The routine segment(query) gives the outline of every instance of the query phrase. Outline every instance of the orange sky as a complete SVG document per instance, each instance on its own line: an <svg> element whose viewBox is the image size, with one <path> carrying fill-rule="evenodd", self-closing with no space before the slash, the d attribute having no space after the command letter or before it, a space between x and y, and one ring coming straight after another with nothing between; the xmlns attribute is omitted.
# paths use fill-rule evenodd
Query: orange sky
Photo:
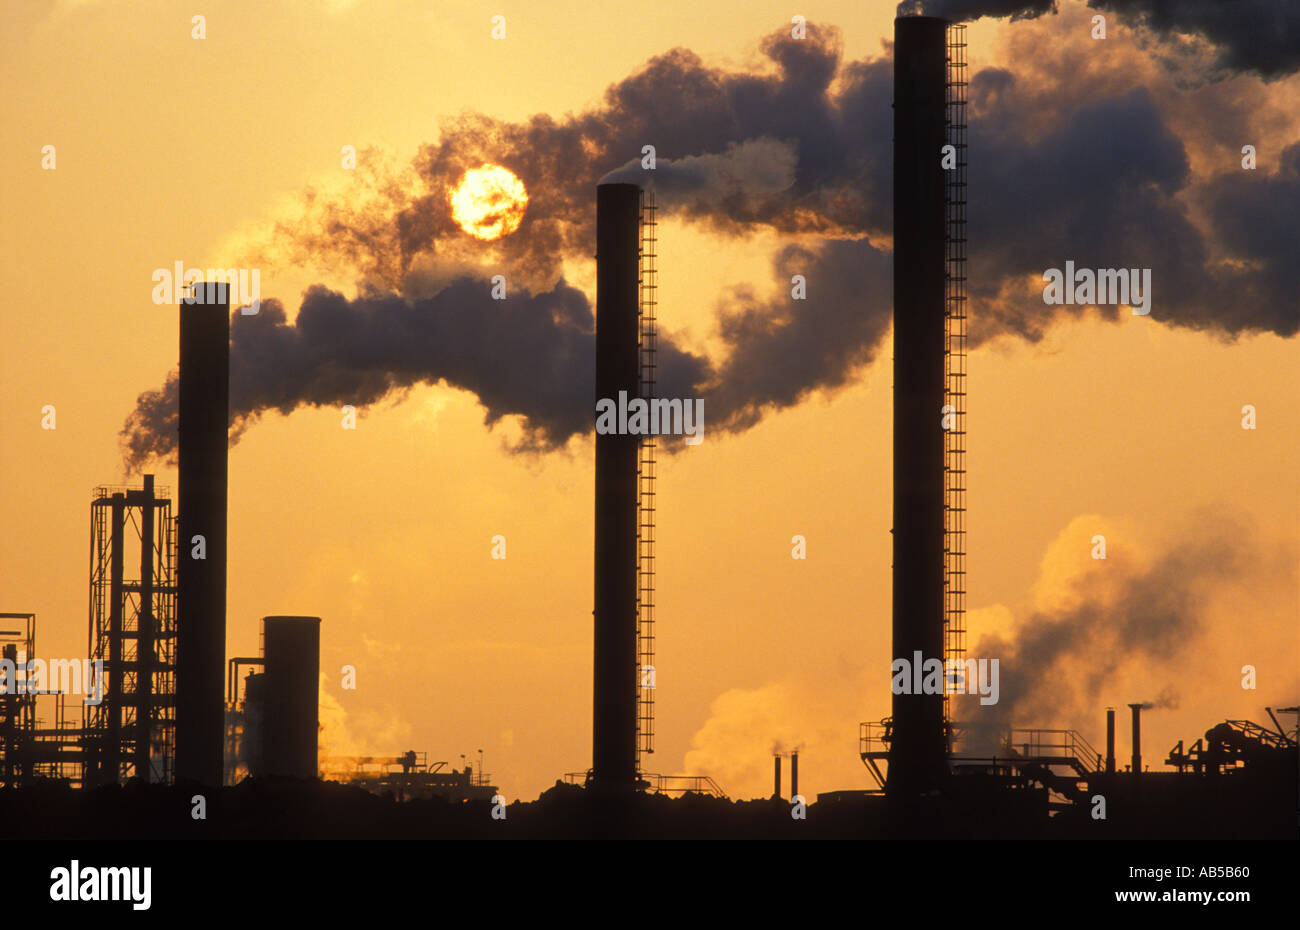
<svg viewBox="0 0 1300 930"><path fill-rule="evenodd" d="M685 44L713 64L756 65L758 39L790 19L789 5L772 3L613 5L600 17L586 4L311 2L204 4L209 38L190 39L190 10L167 2L13 4L0 43L8 144L0 152L4 204L0 367L3 464L0 610L37 612L42 655L81 656L86 644L89 492L124 479L116 436L140 391L157 387L176 362L176 309L150 303L151 271L179 260L203 268L239 251L308 186L343 187L340 146L382 145L402 160L437 134L438 119L473 109L505 120L580 110L654 54ZM363 412L356 431L341 430L339 411L306 409L255 424L230 454L229 655L256 655L259 617L301 613L321 616L326 736L332 751L395 754L413 747L455 764L478 749L508 798L529 797L590 762L592 447L589 437L544 457L507 453L516 422L488 430L474 396L429 385ZM1153 667L1125 663L1090 712L1055 722L1101 743L1105 708L1176 690L1179 709L1150 713L1143 726L1149 762L1223 718L1254 718L1299 698L1296 553L1300 543L1295 341L1252 335L1234 343L1127 315L1114 325L1090 317L1056 326L1040 346L1002 340L972 354L969 410L969 577L972 641L1067 596L1075 577L1104 587L1107 576L1231 526L1254 554L1205 598L1211 622L1184 657ZM768 792L771 748L802 746L802 793L869 785L857 752L857 724L889 712L890 379L888 348L848 389L780 412L741 436L714 435L660 467L657 771L711 773L733 797ZM671 221L660 230L660 320L698 350L711 348L716 300L737 283L770 288L771 233L728 241ZM818 3L798 11L843 29L846 59L875 55L892 32L893 3ZM981 22L970 30L972 64L1009 64L1010 46L1087 19L1076 3L1034 26ZM1258 139L1276 142L1300 137L1295 76L1269 86L1247 79L1215 92L1258 96ZM302 287L319 279L347 288L350 270L265 267L261 290L295 310ZM1153 67L1120 32L1110 53L1135 73ZM1104 568L1086 558L1093 533L1106 532L1115 553ZM1216 155L1186 120L1193 171ZM565 269L593 298L592 266ZM1259 691L1241 690L1240 667L1259 668ZM492 14L507 15L508 39L489 39ZM342 665L358 667L358 690L339 689ZM791 535L808 538L808 560L790 559ZM1240 429L1242 404L1258 408L1258 430ZM57 145L57 170L39 169L44 144ZM506 535L508 559L490 559L490 539ZM56 405L57 430L39 428L44 404ZM175 490L175 471L159 465L159 482Z"/></svg>

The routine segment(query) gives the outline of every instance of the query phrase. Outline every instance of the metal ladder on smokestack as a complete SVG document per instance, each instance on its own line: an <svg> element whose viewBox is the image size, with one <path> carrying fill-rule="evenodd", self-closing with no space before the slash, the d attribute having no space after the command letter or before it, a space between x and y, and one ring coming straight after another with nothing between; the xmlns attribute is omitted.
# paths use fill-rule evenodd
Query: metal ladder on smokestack
<svg viewBox="0 0 1300 930"><path fill-rule="evenodd" d="M944 432L944 648L945 670L965 658L966 648L966 514L965 457L967 374L966 339L967 307L966 280L966 183L967 151L966 136L967 70L965 25L957 24L947 27L946 142L955 149L955 167L946 171L945 198L946 228L945 359L945 403L951 407L952 427ZM954 740L952 697L945 688L944 709L948 749L951 754Z"/></svg>
<svg viewBox="0 0 1300 930"><path fill-rule="evenodd" d="M637 648L637 730L638 772L642 771L641 756L654 753L654 675L655 633L654 629L655 575L655 483L657 437L648 434L640 442L638 454L637 509L637 621L638 625ZM657 335L656 312L657 301L656 258L657 233L655 196L653 189L644 189L641 196L638 338L640 369L640 397L648 399L655 395Z"/></svg>

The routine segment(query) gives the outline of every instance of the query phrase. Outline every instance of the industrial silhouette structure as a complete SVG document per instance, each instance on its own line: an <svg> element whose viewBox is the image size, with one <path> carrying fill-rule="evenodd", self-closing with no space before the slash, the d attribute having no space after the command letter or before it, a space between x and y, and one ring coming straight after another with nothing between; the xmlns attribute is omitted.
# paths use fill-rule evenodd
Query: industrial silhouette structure
<svg viewBox="0 0 1300 930"><path fill-rule="evenodd" d="M638 454L641 438L633 434L597 433L595 440L594 646L592 788L628 792L635 790L638 766L637 741L637 596ZM630 184L607 184L597 187L597 281L595 399L639 396L641 385L638 330L641 227L641 187Z"/></svg>
<svg viewBox="0 0 1300 930"><path fill-rule="evenodd" d="M230 319L228 287L221 283L196 284L191 298L180 305L178 460L179 486L179 534L183 556L178 562L179 608L176 699L176 777L215 787L222 783L224 732L223 681L226 625L229 374Z"/></svg>
<svg viewBox="0 0 1300 930"><path fill-rule="evenodd" d="M949 657L960 658L964 651L961 628L965 577L955 560L963 552L964 464L959 445L950 449L943 421L944 406L950 402L963 416L952 425L958 438L964 430L964 368L960 368L962 329L951 329L949 324L964 321L965 295L952 286L964 279L964 216L949 213L964 203L964 190L949 182L940 162L944 145L953 144L964 170L965 148L954 136L964 125L964 60L949 53L964 50L964 28L932 17L908 17L896 21L894 134L894 403L892 623L894 656L916 661ZM945 694L893 694L887 786L891 793L917 795L938 789L946 775ZM948 357L955 356L949 377Z"/></svg>
<svg viewBox="0 0 1300 930"><path fill-rule="evenodd" d="M229 662L227 711L224 729L225 783L233 783L239 771L251 776L277 776L295 778L316 778L318 768L320 618L271 616L262 619L263 656L259 658L232 658ZM236 692L239 666L256 666L262 669L245 677L242 697Z"/></svg>
<svg viewBox="0 0 1300 930"><path fill-rule="evenodd" d="M70 678L36 690L16 670L36 661L34 614L3 615L24 621L20 631L2 631L5 685L0 696L0 771L9 786L50 779L86 788L137 781L163 784L187 782L213 788L223 785L227 760L253 759L247 772L309 779L317 776L319 641L319 618L266 617L263 624L264 668L229 715L223 691L225 664L230 310L226 283L199 282L179 306L179 374L178 465L181 513L173 519L170 500L155 486L154 475L144 475L141 488L96 488L91 505L90 609L87 662L61 664L81 673L72 688ZM42 726L36 703L43 695L52 705L53 726ZM66 702L74 693L82 707L80 725L73 721Z"/></svg>
<svg viewBox="0 0 1300 930"><path fill-rule="evenodd" d="M328 777L333 780L363 789L372 794L392 796L396 801L441 799L453 803L476 801L490 802L499 789L490 783L490 776L468 764L462 769L446 769L446 761L428 763L426 753L412 750L393 757L371 756L335 756L328 759Z"/></svg>
<svg viewBox="0 0 1300 930"><path fill-rule="evenodd" d="M141 490L97 488L91 507L91 576L90 657L104 668L101 703L83 705L84 782L89 786L123 782L135 776L151 782L169 782L174 774L176 648L178 639L175 529L168 500L156 493L153 475L144 475ZM138 579L125 578L127 564L138 565ZM138 559L128 559L128 547Z"/></svg>
<svg viewBox="0 0 1300 930"><path fill-rule="evenodd" d="M318 704L321 618L272 616L262 619L262 656L225 658L230 305L224 284L201 283L179 313L179 515L149 474L139 488L97 489L92 500L89 650L104 695L73 722L62 690L50 691L52 725L42 725L35 693L19 688L18 670L37 655L34 614L0 613L4 687L0 697L0 784L12 788L54 780L85 789L128 783L234 786L245 777L314 780L319 777ZM965 658L966 140L965 27L932 16L897 19L894 52L894 321L892 655L954 664ZM947 689L938 693L893 694L890 718L861 725L859 752L876 784L874 791L829 792L818 799L834 812L895 803L903 811L930 797L965 806L972 818L1001 816L1007 798L1036 830L1054 815L1076 827L1098 793L1139 823L1173 824L1188 807L1217 802L1248 814L1295 802L1297 736L1268 709L1274 728L1230 719L1185 749L1181 740L1164 761L1175 771L1151 773L1142 763L1141 704L1131 704L1131 763L1117 770L1114 709L1107 710L1105 756L1074 731L1009 728L991 741L955 719ZM599 432L595 435L592 755L590 771L568 774L556 790L599 799L724 794L709 777L658 775L644 769L654 749L656 437ZM608 182L597 186L595 398L654 397L656 389L656 210L653 189ZM450 770L413 751L398 756L337 758L345 783L401 801L491 802L497 791L479 769ZM781 754L775 754L773 801L782 801ZM798 795L798 752L790 752L790 796Z"/></svg>
<svg viewBox="0 0 1300 930"><path fill-rule="evenodd" d="M593 790L625 793L650 785L643 779L642 760L654 751L654 647L656 436L596 432L595 449L593 749L589 783ZM606 183L597 186L597 279L595 400L655 397L657 332L656 213L654 191L630 183Z"/></svg>

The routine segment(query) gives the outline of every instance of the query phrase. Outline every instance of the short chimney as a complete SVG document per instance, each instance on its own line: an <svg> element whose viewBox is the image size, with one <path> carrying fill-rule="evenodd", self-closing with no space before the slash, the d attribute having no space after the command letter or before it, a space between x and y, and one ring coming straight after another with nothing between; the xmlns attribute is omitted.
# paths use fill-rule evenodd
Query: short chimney
<svg viewBox="0 0 1300 930"><path fill-rule="evenodd" d="M1135 775L1141 773L1141 703L1129 704L1132 712L1132 749L1131 770Z"/></svg>

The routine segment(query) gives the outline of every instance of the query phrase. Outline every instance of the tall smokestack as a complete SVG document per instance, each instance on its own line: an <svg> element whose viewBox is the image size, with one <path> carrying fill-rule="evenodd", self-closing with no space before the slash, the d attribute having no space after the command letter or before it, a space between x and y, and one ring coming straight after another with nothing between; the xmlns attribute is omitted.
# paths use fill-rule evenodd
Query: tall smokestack
<svg viewBox="0 0 1300 930"><path fill-rule="evenodd" d="M180 305L178 549L178 585L176 667L176 777L216 787L222 784L224 732L223 678L225 654L227 547L227 460L230 330L227 287L223 284L199 283ZM196 549L201 535L203 551Z"/></svg>
<svg viewBox="0 0 1300 930"><path fill-rule="evenodd" d="M596 434L595 445L594 665L593 788L631 792L636 785L637 663L636 569L638 435ZM638 396L640 385L638 334L638 279L640 188L632 184L602 184L597 187L596 401L606 397L617 403L621 390L630 398Z"/></svg>
<svg viewBox="0 0 1300 930"><path fill-rule="evenodd" d="M781 756L775 753L773 758L774 764L774 788L773 797L778 799L782 797L781 790Z"/></svg>
<svg viewBox="0 0 1300 930"><path fill-rule="evenodd" d="M798 793L798 761L799 757L797 751L791 752L790 765L791 798L793 799Z"/></svg>
<svg viewBox="0 0 1300 930"><path fill-rule="evenodd" d="M1132 712L1132 736L1131 759L1131 770L1135 775L1141 773L1141 703L1129 704Z"/></svg>
<svg viewBox="0 0 1300 930"><path fill-rule="evenodd" d="M943 657L944 523L944 439L941 410L945 398L944 345L946 254L945 175L940 163L946 136L945 90L947 79L946 20L930 17L901 17L895 21L894 112L894 408L892 620L894 656L913 664ZM947 773L942 694L894 694L887 789L891 795L914 796L939 788ZM913 669L919 681L924 669Z"/></svg>
<svg viewBox="0 0 1300 930"><path fill-rule="evenodd" d="M1106 744L1106 752L1105 769L1107 773L1114 773L1115 769L1115 712L1113 708L1107 708L1107 715Z"/></svg>

